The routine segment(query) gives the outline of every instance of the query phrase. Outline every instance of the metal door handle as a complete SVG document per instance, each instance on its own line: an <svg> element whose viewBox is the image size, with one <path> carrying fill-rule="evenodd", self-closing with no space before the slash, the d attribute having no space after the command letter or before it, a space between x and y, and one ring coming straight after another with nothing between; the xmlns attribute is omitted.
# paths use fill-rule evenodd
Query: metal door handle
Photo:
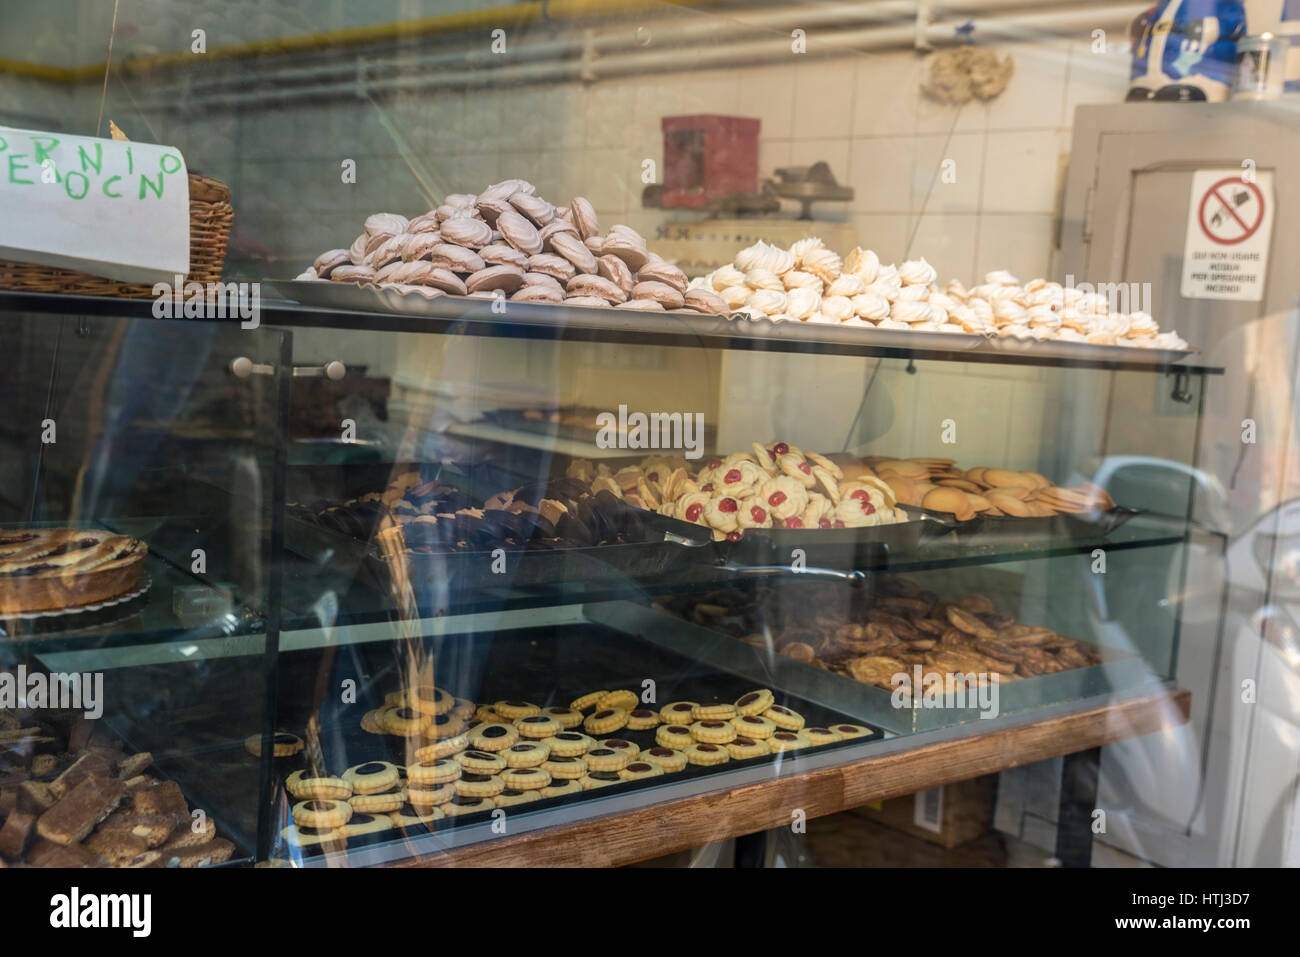
<svg viewBox="0 0 1300 957"><path fill-rule="evenodd" d="M292 372L293 377L318 377L322 376L334 381L341 380L346 374L346 366L337 359L320 366L309 366L293 367ZM255 362L247 356L238 356L229 363L229 371L238 378L245 379L252 375L274 375L274 366Z"/></svg>

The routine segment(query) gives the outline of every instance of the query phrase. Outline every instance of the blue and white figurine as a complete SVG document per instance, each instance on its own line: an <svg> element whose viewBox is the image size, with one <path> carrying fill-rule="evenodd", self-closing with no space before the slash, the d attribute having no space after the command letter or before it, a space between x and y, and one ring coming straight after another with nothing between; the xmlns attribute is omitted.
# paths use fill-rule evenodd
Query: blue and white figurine
<svg viewBox="0 0 1300 957"><path fill-rule="evenodd" d="M1126 101L1222 101L1227 99L1233 81L1236 41L1246 33L1246 13L1241 0L1164 0L1139 16L1132 25L1133 45L1130 86Z"/></svg>

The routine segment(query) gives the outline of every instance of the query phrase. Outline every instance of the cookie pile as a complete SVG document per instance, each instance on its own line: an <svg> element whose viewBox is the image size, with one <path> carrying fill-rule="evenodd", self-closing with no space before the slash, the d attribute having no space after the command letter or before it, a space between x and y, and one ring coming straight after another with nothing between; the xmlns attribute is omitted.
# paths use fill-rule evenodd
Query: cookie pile
<svg viewBox="0 0 1300 957"><path fill-rule="evenodd" d="M897 498L889 486L867 468L848 475L834 459L778 440L767 444L753 443L751 452L739 452L710 460L693 474L683 460L650 456L639 464L614 471L607 466L576 459L566 473L622 496L624 500L667 516L711 528L715 540L739 540L749 528L828 528L867 527L906 521L906 515L895 508Z"/></svg>
<svg viewBox="0 0 1300 957"><path fill-rule="evenodd" d="M842 259L816 237L799 240L787 249L760 242L737 253L734 262L691 282L691 287L716 291L736 318L784 320L831 324L868 325L878 329L953 333L1025 340L1052 340L1135 347L1186 350L1188 344L1174 332L1161 333L1153 317L1146 312L1112 313L1106 296L1038 278L1023 284L1005 269L986 273L984 281L969 289L955 278L940 289L936 270L923 257L898 265L882 263L874 251L858 247Z"/></svg>
<svg viewBox="0 0 1300 957"><path fill-rule="evenodd" d="M128 753L117 739L97 729L94 722L74 712L39 709L17 709L0 714L0 866L69 867L198 867L228 861L235 849L233 842L217 837L215 824L208 816L199 827L178 784L157 777L150 752Z"/></svg>
<svg viewBox="0 0 1300 957"><path fill-rule="evenodd" d="M525 302L671 312L726 314L726 304L708 289L690 290L683 271L649 250L643 237L627 225L615 225L603 234L591 202L578 196L567 206L555 206L536 194L536 187L523 179L507 179L477 194L451 194L436 208L411 219L394 213L375 213L366 219L363 231L348 248L323 252L297 279L384 285L432 296L444 294Z"/></svg>
<svg viewBox="0 0 1300 957"><path fill-rule="evenodd" d="M1086 482L1076 487L1058 487L1040 473L979 466L961 470L952 459L932 458L897 459L872 455L864 460L890 488L900 503L954 514L957 519L965 521L977 516L1049 517L1061 513L1084 513L1115 509L1114 500L1100 487Z"/></svg>
<svg viewBox="0 0 1300 957"><path fill-rule="evenodd" d="M669 612L764 648L771 642L778 653L892 692L895 679L910 689L916 665L921 667L923 684L938 680L946 690L973 683L971 675L989 675L1006 682L1095 665L1103 660L1097 647L1046 628L1018 624L1013 616L998 611L988 597L971 593L951 602L899 575L878 578L878 590L859 620L848 621L840 614L807 613L807 609L844 608L844 597L831 586L814 585L796 612L780 600L779 590L764 587L752 596L729 590L698 597L665 599L662 604Z"/></svg>
<svg viewBox="0 0 1300 957"><path fill-rule="evenodd" d="M804 718L792 709L776 705L771 690L747 692L733 704L675 701L656 710L644 707L633 690L590 691L565 706L541 707L530 702L504 699L480 706L430 685L390 694L384 707L367 713L361 721L365 731L402 737L411 749L412 762L403 767L384 761L369 761L334 776L307 769L290 773L284 787L292 797L293 824L281 832L290 846L339 848L350 838L525 803L682 771L690 765L710 766L873 735L873 730L856 724L837 724L830 728L806 728ZM633 733L655 731L655 741L643 748L629 739Z"/></svg>

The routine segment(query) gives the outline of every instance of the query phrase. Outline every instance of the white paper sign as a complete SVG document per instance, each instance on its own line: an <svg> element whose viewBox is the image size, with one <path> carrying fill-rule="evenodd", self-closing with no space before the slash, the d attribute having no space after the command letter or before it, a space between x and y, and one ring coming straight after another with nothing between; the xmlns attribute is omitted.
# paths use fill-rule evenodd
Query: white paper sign
<svg viewBox="0 0 1300 957"><path fill-rule="evenodd" d="M189 204L187 167L179 148L0 127L0 258L79 270L124 281L150 283L169 280L189 272Z"/></svg>
<svg viewBox="0 0 1300 957"><path fill-rule="evenodd" d="M1193 177L1187 222L1180 295L1192 299L1261 301L1264 296L1275 203L1272 171L1261 171L1252 175L1239 168L1196 170Z"/></svg>

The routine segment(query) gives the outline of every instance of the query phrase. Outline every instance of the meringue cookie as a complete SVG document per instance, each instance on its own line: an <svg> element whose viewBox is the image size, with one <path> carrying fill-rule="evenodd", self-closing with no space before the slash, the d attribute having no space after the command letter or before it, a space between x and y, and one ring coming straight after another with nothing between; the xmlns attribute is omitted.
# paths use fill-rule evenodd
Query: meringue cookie
<svg viewBox="0 0 1300 957"><path fill-rule="evenodd" d="M930 294L929 287L924 285L902 285L893 298L897 301L923 301L927 300Z"/></svg>
<svg viewBox="0 0 1300 957"><path fill-rule="evenodd" d="M864 285L874 282L880 267L880 261L877 254L872 250L856 247L845 259L843 268L845 273L856 276L861 279Z"/></svg>
<svg viewBox="0 0 1300 957"><path fill-rule="evenodd" d="M849 298L842 296L826 296L821 300L821 313L829 318L839 321L845 321L854 317L855 313L853 303Z"/></svg>
<svg viewBox="0 0 1300 957"><path fill-rule="evenodd" d="M1139 311L1130 314L1130 335L1134 337L1155 337L1158 333L1158 325L1152 316L1145 312Z"/></svg>
<svg viewBox="0 0 1300 957"><path fill-rule="evenodd" d="M746 299L754 292L747 285L739 284L726 287L717 292L727 304L729 308L738 309L745 304Z"/></svg>
<svg viewBox="0 0 1300 957"><path fill-rule="evenodd" d="M744 285L745 274L732 265L728 264L721 267L709 275L713 289L718 292L732 286Z"/></svg>
<svg viewBox="0 0 1300 957"><path fill-rule="evenodd" d="M927 303L930 313L930 321L940 325L949 323L949 314L947 308L931 303Z"/></svg>
<svg viewBox="0 0 1300 957"><path fill-rule="evenodd" d="M820 295L824 284L819 277L811 273L798 270L791 270L781 277L786 290L790 290L798 288L815 288Z"/></svg>
<svg viewBox="0 0 1300 957"><path fill-rule="evenodd" d="M790 315L799 320L807 320L813 313L818 311L821 300L820 292L816 288L806 287L793 289L786 295L787 303L786 308Z"/></svg>
<svg viewBox="0 0 1300 957"><path fill-rule="evenodd" d="M926 301L933 305L941 307L950 313L954 309L963 303L943 292L931 292Z"/></svg>
<svg viewBox="0 0 1300 957"><path fill-rule="evenodd" d="M797 241L791 245L788 251L794 257L796 268L800 267L805 256L812 251L825 249L824 242L819 238L813 237L809 237Z"/></svg>
<svg viewBox="0 0 1300 957"><path fill-rule="evenodd" d="M765 269L779 275L792 269L795 264L795 257L789 252L760 240L759 242L741 251L735 258L736 267L746 272L756 269Z"/></svg>
<svg viewBox="0 0 1300 957"><path fill-rule="evenodd" d="M920 285L927 286L937 278L937 271L922 257L918 260L904 262L897 272L905 285Z"/></svg>
<svg viewBox="0 0 1300 957"><path fill-rule="evenodd" d="M840 274L843 264L841 258L832 251L823 247L811 250L804 254L800 263L802 270L814 274L827 283L833 282Z"/></svg>
<svg viewBox="0 0 1300 957"><path fill-rule="evenodd" d="M861 319L873 321L877 321L890 317L890 302L883 296L869 292L864 292L855 296L851 299L856 315Z"/></svg>
<svg viewBox="0 0 1300 957"><path fill-rule="evenodd" d="M784 285L780 277L769 269L761 268L755 268L748 271L744 277L744 284L755 290L763 290L784 291Z"/></svg>
<svg viewBox="0 0 1300 957"><path fill-rule="evenodd" d="M785 292L768 289L759 289L746 298L744 305L751 308L756 309L767 315L777 314L785 311L787 307L787 298Z"/></svg>
<svg viewBox="0 0 1300 957"><path fill-rule="evenodd" d="M995 270L985 274L985 283L992 285L1008 285L1019 286L1019 280L1009 272L1005 270Z"/></svg>
<svg viewBox="0 0 1300 957"><path fill-rule="evenodd" d="M891 277L878 275L876 280L866 286L864 291L884 298L891 301L898 297L902 289L901 280L895 275Z"/></svg>
<svg viewBox="0 0 1300 957"><path fill-rule="evenodd" d="M973 297L967 301L967 305L976 315L982 322L991 324L993 320L994 315L992 303L985 299Z"/></svg>
<svg viewBox="0 0 1300 957"><path fill-rule="evenodd" d="M965 303L971 294L960 281L954 278L950 280L945 289L946 293L953 298Z"/></svg>
<svg viewBox="0 0 1300 957"><path fill-rule="evenodd" d="M1013 299L999 299L993 305L993 315L999 326L1007 324L1025 324L1028 320L1028 313L1026 309Z"/></svg>
<svg viewBox="0 0 1300 957"><path fill-rule="evenodd" d="M1078 311L1095 315L1105 315L1109 313L1109 304L1106 299L1097 293L1088 293L1081 296L1075 305Z"/></svg>
<svg viewBox="0 0 1300 957"><path fill-rule="evenodd" d="M1032 293L1040 290L1044 288L1049 284L1047 280L1043 278L1036 278L1024 284L1024 288L1027 293Z"/></svg>
<svg viewBox="0 0 1300 957"><path fill-rule="evenodd" d="M866 284L862 278L850 273L842 273L825 289L825 296L841 296L850 298L865 291Z"/></svg>
<svg viewBox="0 0 1300 957"><path fill-rule="evenodd" d="M876 324L876 329L910 330L910 324L892 318L888 318L880 321Z"/></svg>
<svg viewBox="0 0 1300 957"><path fill-rule="evenodd" d="M1061 315L1047 305L1032 305L1027 312L1029 326L1034 327L1045 328L1051 330L1061 328Z"/></svg>
<svg viewBox="0 0 1300 957"><path fill-rule="evenodd" d="M893 320L910 324L930 321L932 317L929 304L923 301L911 300L897 300L892 304L891 316Z"/></svg>

